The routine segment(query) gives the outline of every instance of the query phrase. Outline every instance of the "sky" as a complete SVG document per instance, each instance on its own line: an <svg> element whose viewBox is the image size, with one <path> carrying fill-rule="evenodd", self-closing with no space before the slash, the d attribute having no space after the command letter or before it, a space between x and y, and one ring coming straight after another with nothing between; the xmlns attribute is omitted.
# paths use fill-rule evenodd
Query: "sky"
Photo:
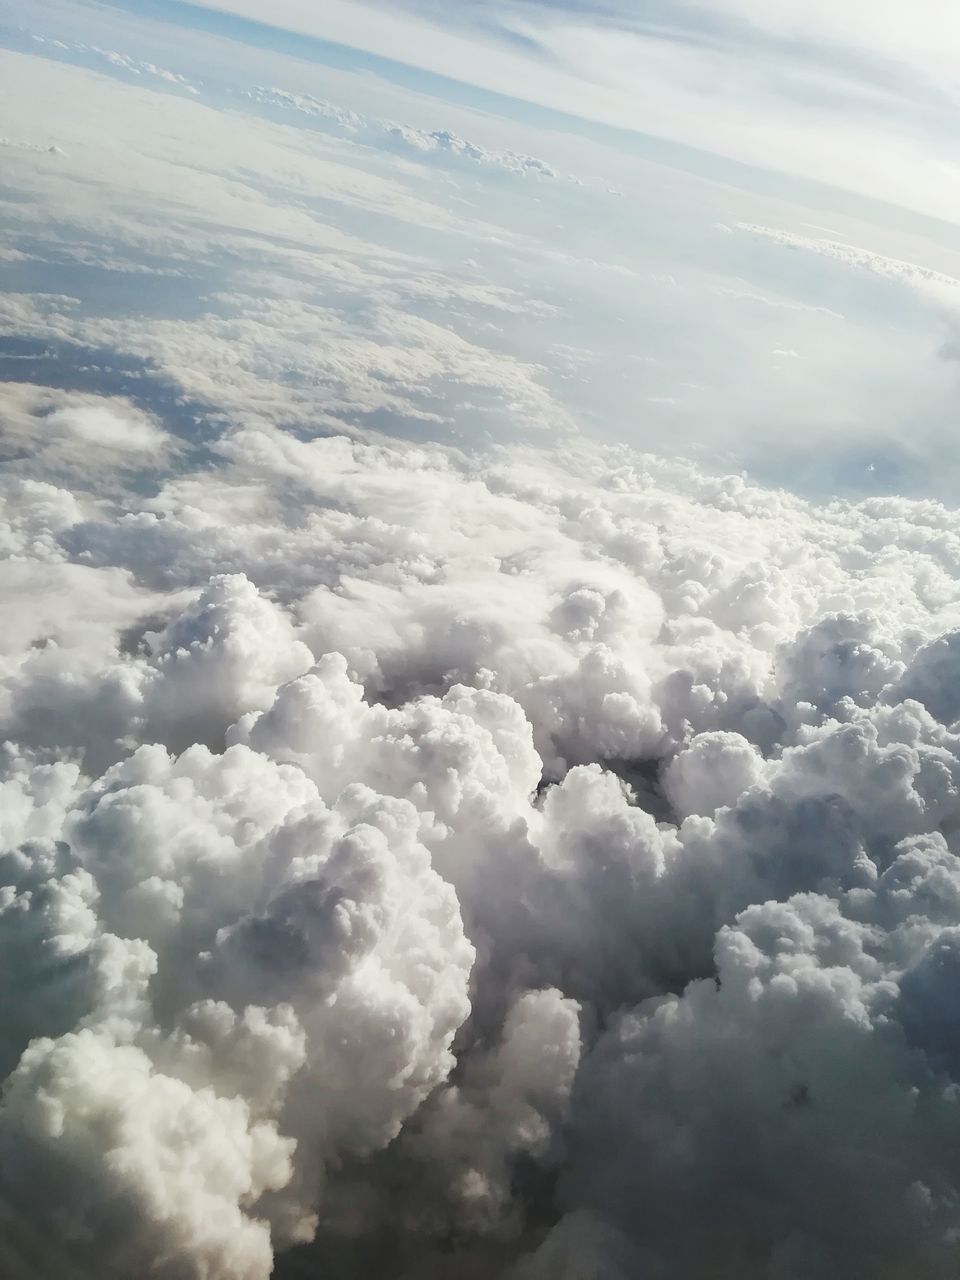
<svg viewBox="0 0 960 1280"><path fill-rule="evenodd" d="M956 327L960 248L953 212L957 173L951 129L952 67L921 9L901 39L894 10L876 9L869 23L834 17L829 6L649 6L472 5L449 7L277 4L266 28L253 5L19 6L3 4L5 157L11 179L4 220L16 259L3 267L17 296L96 290L95 305L72 317L50 300L32 329L11 318L13 340L82 328L87 348L109 347L136 361L148 350L166 383L218 408L216 347L228 323L259 339L262 306L298 317L271 330L243 371L257 397L290 415L473 444L544 426L694 457L814 496L901 492L946 497L957 476L951 430L957 396ZM337 363L360 360L372 334L388 365L357 403L338 401ZM327 330L327 359L299 350L305 317ZM253 235L262 247L255 273L244 256ZM133 317L128 284L137 263L141 274ZM188 370L174 348L186 341L195 355ZM64 99L83 101L83 116L62 110ZM334 257L348 249L352 279ZM424 297L424 276L442 296Z"/></svg>
<svg viewBox="0 0 960 1280"><path fill-rule="evenodd" d="M19 1280L745 1280L949 1280L960 1265L960 448L960 239L957 142L959 12L950 4L809 0L472 0L272 0L0 0L0 940L0 1274Z"/></svg>
<svg viewBox="0 0 960 1280"><path fill-rule="evenodd" d="M952 49L960 35L955 9L941 0L927 0L908 16L895 3L836 5L752 0L679 4L470 3L454 9L436 4L314 3L286 0L271 10L271 25L335 42L480 89L611 126L652 135L749 164L824 183L952 221L958 175L950 144L957 79ZM251 0L216 0L206 8L262 22L263 9Z"/></svg>

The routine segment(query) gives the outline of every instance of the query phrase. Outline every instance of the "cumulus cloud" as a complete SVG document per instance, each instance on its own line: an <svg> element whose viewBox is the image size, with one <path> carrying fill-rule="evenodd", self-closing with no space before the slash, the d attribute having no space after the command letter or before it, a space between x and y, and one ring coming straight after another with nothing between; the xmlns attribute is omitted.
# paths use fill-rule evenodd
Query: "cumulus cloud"
<svg viewBox="0 0 960 1280"><path fill-rule="evenodd" d="M43 144L30 141L5 138L0 138L0 146L18 150L43 154L58 155L63 154L55 144Z"/></svg>
<svg viewBox="0 0 960 1280"><path fill-rule="evenodd" d="M548 163L536 157L513 151L494 151L446 129L426 130L406 124L364 116L309 94L298 94L276 87L258 86L243 92L242 96L259 105L297 113L306 117L321 120L363 140L384 147L394 147L415 153L439 155L454 160L465 160L474 164L499 168L520 176L530 175L541 178L558 178L558 174Z"/></svg>
<svg viewBox="0 0 960 1280"><path fill-rule="evenodd" d="M148 424L126 421L107 409L98 410L92 407L80 407L73 409L65 408L54 411L47 420L48 429L58 434L72 435L84 444L134 452L155 451L163 445L165 432Z"/></svg>
<svg viewBox="0 0 960 1280"><path fill-rule="evenodd" d="M123 53L80 42L66 42L33 33L32 40L35 44L62 55L78 56L82 59L89 58L96 63L104 64L114 70L138 77L144 76L161 80L172 86L182 89L195 96L200 90L181 74L158 66L152 62L135 58Z"/></svg>
<svg viewBox="0 0 960 1280"><path fill-rule="evenodd" d="M886 280L894 282L914 291L927 301L931 301L954 313L960 305L960 280L937 270L836 240L819 237L810 237L782 229L747 223L739 223L738 229L754 236L771 240L786 247L819 255Z"/></svg>
<svg viewBox="0 0 960 1280"><path fill-rule="evenodd" d="M379 1276L400 1280L945 1279L957 1268L960 913L960 516L942 504L893 498L811 504L747 480L577 439L568 391L602 379L612 422L648 361L678 414L709 390L709 370L679 369L711 348L676 310L681 346L646 352L649 312L615 289L613 309L593 310L598 273L690 302L702 290L773 315L784 332L755 334L754 350L817 361L814 322L839 333L839 313L758 280L732 227L787 244L948 301L953 280L852 246L795 207L803 236L771 231L755 201L712 185L727 257L693 265L677 196L622 155L584 151L641 188L658 227L677 224L649 262L633 262L634 219L608 226L623 262L597 263L577 246L594 213L570 176L535 158L545 134L450 103L435 131L426 98L339 68L323 77L365 114L304 94L239 86L316 74L270 53L232 73L219 39L189 49L130 25L91 44L48 40L44 59L4 52L3 98L10 121L7 274L25 290L0 297L15 376L0 392L0 1003L0 1274L198 1280ZM606 362L581 343L589 316L627 360ZM143 58L222 68L204 86ZM484 453L415 444L445 430Z"/></svg>
<svg viewBox="0 0 960 1280"><path fill-rule="evenodd" d="M125 398L70 392L10 381L0 387L0 420L3 438L2 449L4 457L17 462L19 476L54 481L67 480L75 487L85 466L91 468L93 484L135 469L156 467L170 460L178 452L174 441L155 419Z"/></svg>
<svg viewBox="0 0 960 1280"><path fill-rule="evenodd" d="M664 789L675 813L682 817L698 814L712 816L718 808L735 804L738 798L762 778L762 759L754 747L739 734L717 731L696 735L684 749L677 753L664 770L663 781Z"/></svg>
<svg viewBox="0 0 960 1280"><path fill-rule="evenodd" d="M960 524L951 509L897 499L819 505L624 450L507 448L480 459L441 450L238 427L216 442L214 465L161 478L150 496L3 480L3 579L19 604L2 640L0 795L0 986L3 1003L0 1193L18 1251L70 1256L79 1274L258 1280L302 1271L515 1280L735 1275L752 1280L949 1274L955 1258L960 1172L953 1156L960 1017L955 996L960 916L960 709L955 694Z"/></svg>

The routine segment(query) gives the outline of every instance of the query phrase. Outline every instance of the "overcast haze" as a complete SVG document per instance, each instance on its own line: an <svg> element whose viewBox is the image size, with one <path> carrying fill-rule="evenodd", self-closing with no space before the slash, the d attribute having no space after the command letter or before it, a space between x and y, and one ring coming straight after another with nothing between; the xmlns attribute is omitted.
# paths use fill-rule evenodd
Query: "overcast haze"
<svg viewBox="0 0 960 1280"><path fill-rule="evenodd" d="M347 2L0 0L0 994L0 1273L15 1280L812 1280L948 1280L960 1265L960 457L956 429L960 382L960 16L953 5L766 0Z"/></svg>

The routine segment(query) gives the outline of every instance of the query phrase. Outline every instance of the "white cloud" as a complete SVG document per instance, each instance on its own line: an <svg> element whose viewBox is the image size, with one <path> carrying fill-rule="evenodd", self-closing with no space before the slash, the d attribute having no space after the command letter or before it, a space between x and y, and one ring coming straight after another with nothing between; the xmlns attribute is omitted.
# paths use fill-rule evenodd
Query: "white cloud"
<svg viewBox="0 0 960 1280"><path fill-rule="evenodd" d="M953 311L960 307L960 279L936 270L838 241L804 236L782 229L743 223L737 225L741 231L785 246L825 257L839 263L905 286L926 299Z"/></svg>
<svg viewBox="0 0 960 1280"><path fill-rule="evenodd" d="M933 500L806 501L748 480L577 436L536 352L587 378L598 356L568 279L597 280L597 262L579 252L583 192L563 183L481 185L482 170L510 146L477 111L437 146L481 137L484 159L442 171L328 137L38 60L5 55L4 99L20 137L28 114L71 144L60 158L12 149L9 223L29 250L6 266L26 290L0 299L10 359L38 384L4 382L0 586L7 609L0 641L0 1181L0 1271L195 1280L400 1273L410 1280L683 1277L693 1280L873 1280L882 1273L941 1280L955 1263L960 1177L955 1154L960 894L960 515ZM753 349L809 352L817 324L839 345L858 318L743 276L750 239L728 234L722 271L632 258L601 278L661 286L655 305L685 335L702 299L764 306ZM554 434L466 453L357 432L364 415L393 414L427 431L477 412L472 403ZM682 361L657 360L621 296L609 328L677 394L671 423L706 385L696 327ZM825 243L838 263L937 291L944 281L839 230ZM681 234L748 221L713 190ZM549 244L537 251L509 208L521 185ZM114 396L42 386L43 378L116 389ZM62 94L88 95L87 115L62 112Z"/></svg>
<svg viewBox="0 0 960 1280"><path fill-rule="evenodd" d="M120 452L151 453L163 448L167 440L166 433L148 423L121 417L110 409L87 406L56 409L45 421L51 433L67 435L76 438L85 445Z"/></svg>
<svg viewBox="0 0 960 1280"><path fill-rule="evenodd" d="M675 756L664 771L663 782L665 792L675 812L682 818L693 814L713 816L718 808L736 803L740 796L760 781L763 775L762 759L756 750L740 734L714 731L696 735L687 747Z"/></svg>
<svg viewBox="0 0 960 1280"><path fill-rule="evenodd" d="M529 429L570 430L572 418L542 383L542 367L469 340L445 325L410 313L395 299L359 319L342 310L289 299L234 295L218 298L221 314L211 311L194 320L75 317L52 301L31 297L33 315L20 306L19 333L41 340L53 334L73 344L95 349L108 348L158 368L183 394L241 421L342 428L345 422L360 428L377 413L434 424L453 423L453 407L472 395L486 397L486 414L495 430L497 414L521 421ZM126 434L128 454L136 433ZM100 419L101 430L110 429L106 419Z"/></svg>
<svg viewBox="0 0 960 1280"><path fill-rule="evenodd" d="M125 54L80 42L68 43L34 34L31 39L38 45L50 47L60 52L92 56L96 61L105 63L112 68L137 76L145 76L155 78L195 95L200 91L180 74L160 67L149 61L138 60Z"/></svg>
<svg viewBox="0 0 960 1280"><path fill-rule="evenodd" d="M750 1276L817 1265L871 1275L879 1248L920 1276L936 1276L956 1221L949 1194L960 1178L911 1096L947 1125L953 991L937 977L952 944L960 759L951 655L959 621L960 526L950 509L902 500L821 506L622 450L505 450L486 464L442 451L246 431L224 442L221 468L181 474L125 512L36 483L12 490L8 537L34 585L45 572L84 575L89 585L60 609L61 644L30 648L41 619L9 636L4 732L30 748L5 755L0 949L10 978L3 1048L11 1076L0 1124L8 1201L56 1246L76 1244L80 1261L265 1280L274 1250L317 1233L318 1266L334 1241L393 1231L427 1272L433 1233L457 1231L456 1265L500 1242L499 1274L542 1275L557 1250L622 1271L680 1261L693 1277L757 1250ZM862 1210L864 1156L884 1161L885 1234L869 1247L804 1191L819 1175L843 1210ZM549 1186L561 1173L568 1217L530 1257L529 1213L561 1217ZM54 1221L37 1203L39 1178L71 1209ZM740 1131L743 1178L729 1173L729 1128ZM756 1178L769 1190L759 1218L748 1188ZM698 1231L679 1230L697 1205Z"/></svg>
<svg viewBox="0 0 960 1280"><path fill-rule="evenodd" d="M514 151L496 152L445 129L426 130L402 123L365 117L313 96L297 94L275 87L258 86L253 90L244 91L243 96L262 106L274 107L325 120L352 134L359 134L362 140L370 140L381 145L398 145L414 152L447 156L481 165L490 165L521 176L555 178L559 175L543 160Z"/></svg>
<svg viewBox="0 0 960 1280"><path fill-rule="evenodd" d="M0 138L0 146L17 150L43 154L58 155L63 154L55 144L46 145L28 141L23 141L6 138Z"/></svg>
<svg viewBox="0 0 960 1280"><path fill-rule="evenodd" d="M60 1207L55 1211L59 1236L70 1242L80 1264L97 1265L105 1250L113 1267L157 1269L158 1264L168 1272L224 1280L260 1280L269 1273L271 1254L267 1225L244 1215L237 1205L287 1181L292 1142L279 1138L269 1125L248 1126L247 1107L239 1100L218 1097L209 1090L195 1092L181 1081L153 1071L149 1059L133 1045L111 1045L87 1030L57 1040L36 1040L8 1081L0 1134L8 1174L17 1167L20 1177L15 1186L6 1178L6 1196L23 1204L47 1200L52 1190ZM111 1160L99 1159L103 1134L112 1134Z"/></svg>

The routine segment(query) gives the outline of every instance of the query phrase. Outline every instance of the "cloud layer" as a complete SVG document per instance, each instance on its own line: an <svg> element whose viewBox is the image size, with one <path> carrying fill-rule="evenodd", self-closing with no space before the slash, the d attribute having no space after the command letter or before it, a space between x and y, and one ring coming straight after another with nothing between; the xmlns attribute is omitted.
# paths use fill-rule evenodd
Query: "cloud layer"
<svg viewBox="0 0 960 1280"><path fill-rule="evenodd" d="M550 165L536 157L513 151L496 152L445 129L425 130L389 120L368 119L354 112L308 94L297 94L275 87L258 86L252 90L243 91L242 96L260 106L291 112L335 126L350 136L376 145L396 147L402 152L437 154L479 165L499 167L514 174L544 178L557 178L557 173Z"/></svg>
<svg viewBox="0 0 960 1280"><path fill-rule="evenodd" d="M0 999L0 1271L6 1278L213 1280L391 1277L407 1280L945 1280L957 1272L960 886L960 515L933 500L806 501L747 480L741 465L823 469L818 492L900 487L912 455L918 491L950 493L956 267L944 227L911 236L888 209L872 228L826 191L779 202L787 187L712 160L559 122L370 64L323 65L110 8L56 0L43 41L8 26L0 94L8 119L0 390ZM937 208L943 173L902 129L899 91L863 93L870 68L851 65L847 22L814 5L805 44L786 46L795 6L706 5L670 38L617 7L417 4L421 18L329 2L322 18L387 42L398 29L435 66L431 32L482 77L489 38L508 90L583 108L753 160L781 156L788 131L797 168ZM595 439L701 449L699 468ZM933 51L912 35L902 55L921 70ZM855 97L852 133L825 130Z"/></svg>
<svg viewBox="0 0 960 1280"><path fill-rule="evenodd" d="M214 448L219 464L167 478L150 499L65 489L47 480L4 481L4 581L16 623L3 637L0 949L4 1007L0 1185L22 1257L69 1257L78 1274L232 1280L298 1273L553 1277L945 1277L955 1266L960 1190L957 1144L960 767L958 516L940 505L893 499L821 506L624 450L503 450L481 461L436 449L295 438L266 428L229 431ZM117 420L92 403L54 411L51 429L85 438Z"/></svg>

